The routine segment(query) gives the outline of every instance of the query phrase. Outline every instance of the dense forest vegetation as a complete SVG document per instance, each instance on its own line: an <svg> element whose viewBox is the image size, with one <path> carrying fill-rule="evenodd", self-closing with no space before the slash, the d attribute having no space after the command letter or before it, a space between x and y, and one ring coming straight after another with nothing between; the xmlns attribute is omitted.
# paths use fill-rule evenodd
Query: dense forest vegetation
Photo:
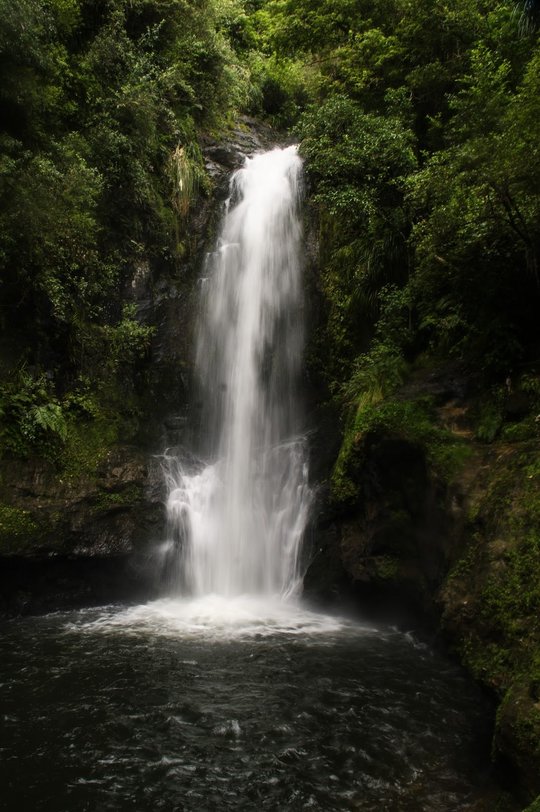
<svg viewBox="0 0 540 812"><path fill-rule="evenodd" d="M24 0L14 3L5 1L0 6L1 122L0 251L2 308L0 316L2 381L0 405L3 453L26 456L37 453L58 460L81 422L96 423L109 439L137 430L138 409L134 389L134 369L147 350L152 329L137 322L132 305L123 306L123 291L141 260L155 267L173 266L184 250L182 220L192 188L205 183L197 137L201 130L224 125L230 112L240 103L239 67L224 33L224 11L214 2L54 0Z"/></svg>
<svg viewBox="0 0 540 812"><path fill-rule="evenodd" d="M203 0L20 0L0 5L1 122L0 251L2 296L0 360L3 375L0 400L3 454L60 456L73 428L82 420L121 424L121 432L137 432L135 372L150 343L152 328L139 323L132 305L122 305L122 292L140 261L150 262L154 271L174 267L186 249L185 221L191 201L210 190L199 148L201 134L224 132L240 110L269 119L276 127L296 133L306 162L310 198L316 212L321 250L321 280L328 311L312 350L323 363L317 373L347 410L353 405L357 421L370 420L370 408L398 385L416 358L452 357L464 360L495 393L481 429L488 436L498 431L497 398L509 379L536 393L540 225L539 83L538 8L537 3L409 0Z"/></svg>

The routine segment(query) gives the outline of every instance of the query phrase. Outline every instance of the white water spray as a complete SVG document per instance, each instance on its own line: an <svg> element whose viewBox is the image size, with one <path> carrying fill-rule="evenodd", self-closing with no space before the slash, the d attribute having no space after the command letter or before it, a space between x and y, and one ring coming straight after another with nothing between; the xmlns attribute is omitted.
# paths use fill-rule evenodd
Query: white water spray
<svg viewBox="0 0 540 812"><path fill-rule="evenodd" d="M183 547L181 584L192 596L293 595L300 585L299 552L311 501L304 439L300 437L296 387L302 351L302 304L299 255L301 231L298 216L298 184L302 165L295 146L251 157L232 178L230 198L217 249L208 260L208 275L204 281L196 364L205 403L203 430L206 435L206 467L187 472L179 460L172 460L168 472L169 489L168 510L170 537L179 539Z"/></svg>

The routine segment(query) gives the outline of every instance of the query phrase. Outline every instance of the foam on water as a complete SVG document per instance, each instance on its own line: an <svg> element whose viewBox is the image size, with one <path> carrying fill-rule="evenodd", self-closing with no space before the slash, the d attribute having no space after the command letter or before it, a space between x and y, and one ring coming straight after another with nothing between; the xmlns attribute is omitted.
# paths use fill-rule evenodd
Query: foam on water
<svg viewBox="0 0 540 812"><path fill-rule="evenodd" d="M127 633L207 640L246 639L263 638L280 636L329 637L354 629L355 633L376 631L366 626L360 626L344 618L313 612L296 602L283 600L280 594L272 597L238 596L231 598L212 594L199 598L186 600L167 598L136 606L125 608L111 607L95 616L95 611L81 613L76 623L71 621L67 624L66 629L117 633L121 631Z"/></svg>

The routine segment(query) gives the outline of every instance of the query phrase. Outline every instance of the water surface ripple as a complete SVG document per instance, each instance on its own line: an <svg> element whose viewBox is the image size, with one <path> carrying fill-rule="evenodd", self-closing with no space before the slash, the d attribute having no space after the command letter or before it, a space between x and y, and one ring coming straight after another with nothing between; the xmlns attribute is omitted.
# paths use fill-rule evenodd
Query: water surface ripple
<svg viewBox="0 0 540 812"><path fill-rule="evenodd" d="M87 810L280 810L371 810L449 812L471 808L486 771L486 709L478 692L454 665L409 634L309 612L299 606L238 600L230 603L212 597L190 604L166 600L140 607L111 607L14 620L1 625L0 680L3 700L0 742L1 810L27 809L57 812Z"/></svg>

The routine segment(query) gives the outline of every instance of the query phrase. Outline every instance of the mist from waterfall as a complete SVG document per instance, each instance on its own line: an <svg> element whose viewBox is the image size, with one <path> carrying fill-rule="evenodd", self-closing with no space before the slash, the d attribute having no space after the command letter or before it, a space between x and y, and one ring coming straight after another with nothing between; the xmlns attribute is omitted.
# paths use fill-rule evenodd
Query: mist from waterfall
<svg viewBox="0 0 540 812"><path fill-rule="evenodd" d="M169 538L176 538L183 549L176 587L194 597L217 595L229 598L242 595L289 597L300 588L299 554L311 500L305 442L299 434L301 424L297 386L303 346L303 321L300 256L299 187L302 165L295 146L248 157L243 168L233 174L226 211L216 249L208 258L205 277L202 281L196 365L204 409L202 429L205 465L187 467L181 459L169 459L168 473L169 491L168 504Z"/></svg>

